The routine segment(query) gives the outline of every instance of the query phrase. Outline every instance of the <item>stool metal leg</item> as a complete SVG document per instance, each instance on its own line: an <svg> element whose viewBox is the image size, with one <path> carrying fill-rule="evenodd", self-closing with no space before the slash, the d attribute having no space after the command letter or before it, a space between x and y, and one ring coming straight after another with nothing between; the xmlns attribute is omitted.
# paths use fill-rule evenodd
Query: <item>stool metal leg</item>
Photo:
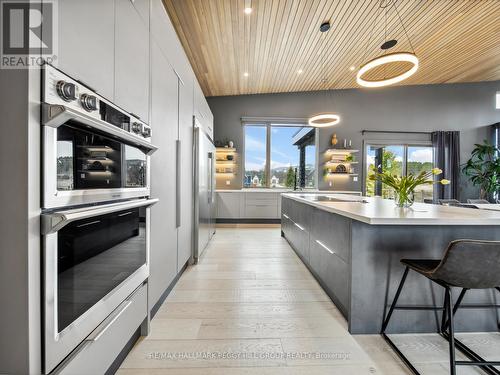
<svg viewBox="0 0 500 375"><path fill-rule="evenodd" d="M463 288L453 308L453 315L455 315L459 307L462 302L465 295L468 290L469 289ZM446 320L447 314L444 310L443 313L443 320L441 329L441 333L446 331L448 327L449 321ZM452 302L450 299L450 303Z"/></svg>
<svg viewBox="0 0 500 375"><path fill-rule="evenodd" d="M445 297L447 309L446 310L448 317L449 342L450 368L450 375L456 375L455 347L454 328L454 309L452 309L452 305L451 301L452 301L451 291L449 287L445 287Z"/></svg>
<svg viewBox="0 0 500 375"><path fill-rule="evenodd" d="M399 297L405 282L409 271L409 267L406 267L403 275L397 290L392 304L386 318L385 319L382 326L381 333L385 333L385 331L392 315L398 299L399 299Z"/></svg>
<svg viewBox="0 0 500 375"><path fill-rule="evenodd" d="M442 334L446 332L445 326L447 323L447 311L448 305L447 303L448 301L445 294L444 302L443 303L442 316L440 330L439 332Z"/></svg>

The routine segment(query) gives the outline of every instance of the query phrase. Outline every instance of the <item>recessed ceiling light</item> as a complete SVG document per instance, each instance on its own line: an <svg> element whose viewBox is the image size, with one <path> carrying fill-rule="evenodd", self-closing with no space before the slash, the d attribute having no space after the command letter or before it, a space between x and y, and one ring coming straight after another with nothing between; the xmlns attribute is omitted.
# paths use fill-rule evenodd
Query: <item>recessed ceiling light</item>
<svg viewBox="0 0 500 375"><path fill-rule="evenodd" d="M298 74L302 74L303 72L302 68L301 70L300 68L297 72Z"/></svg>
<svg viewBox="0 0 500 375"><path fill-rule="evenodd" d="M246 77L250 76L249 75L249 73L248 72L244 72L243 76Z"/></svg>
<svg viewBox="0 0 500 375"><path fill-rule="evenodd" d="M355 66L350 66L349 70L350 69L352 71L356 70L355 69Z"/></svg>
<svg viewBox="0 0 500 375"><path fill-rule="evenodd" d="M252 13L252 11L251 0L245 0L245 4L244 13L247 14L247 15Z"/></svg>

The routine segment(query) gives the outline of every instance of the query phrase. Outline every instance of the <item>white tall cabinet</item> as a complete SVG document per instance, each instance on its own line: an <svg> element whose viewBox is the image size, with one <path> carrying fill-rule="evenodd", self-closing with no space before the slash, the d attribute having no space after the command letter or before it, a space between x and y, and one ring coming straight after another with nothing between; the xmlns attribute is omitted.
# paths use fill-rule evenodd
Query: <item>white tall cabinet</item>
<svg viewBox="0 0 500 375"><path fill-rule="evenodd" d="M70 76L85 83L110 100L114 100L114 75L115 5L115 0L64 0L58 2L58 24L58 43L57 66Z"/></svg>
<svg viewBox="0 0 500 375"><path fill-rule="evenodd" d="M158 45L153 41L151 45L151 69L152 73L151 86L151 112L152 142L159 148L152 158L151 172L152 170L151 195L161 199L151 211L150 273L149 286L149 303L151 308L158 301L164 291L176 276L178 270L177 251L176 196L176 142L178 135L178 77L170 67Z"/></svg>
<svg viewBox="0 0 500 375"><path fill-rule="evenodd" d="M129 0L116 0L115 7L115 80L114 85L115 103L127 110L137 115L145 122L149 122L149 66L150 62L149 55L149 12L144 14L144 5L149 10L149 1L143 0L137 0L133 2Z"/></svg>

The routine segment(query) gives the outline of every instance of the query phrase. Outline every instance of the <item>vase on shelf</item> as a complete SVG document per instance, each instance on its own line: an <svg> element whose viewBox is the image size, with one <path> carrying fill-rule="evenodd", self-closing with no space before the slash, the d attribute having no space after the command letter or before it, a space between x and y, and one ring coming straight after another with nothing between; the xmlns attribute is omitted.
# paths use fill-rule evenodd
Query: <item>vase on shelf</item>
<svg viewBox="0 0 500 375"><path fill-rule="evenodd" d="M412 191L407 192L395 191L394 199L395 201L396 206L400 208L408 208L412 206L414 202L414 192Z"/></svg>

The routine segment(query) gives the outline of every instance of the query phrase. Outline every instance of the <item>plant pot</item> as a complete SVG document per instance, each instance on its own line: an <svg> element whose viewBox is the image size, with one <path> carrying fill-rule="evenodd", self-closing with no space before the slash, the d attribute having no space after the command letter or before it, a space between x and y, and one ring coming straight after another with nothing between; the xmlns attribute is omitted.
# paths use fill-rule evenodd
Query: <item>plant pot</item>
<svg viewBox="0 0 500 375"><path fill-rule="evenodd" d="M410 192L403 192L405 193L399 192L395 192L395 203L397 207L402 208L408 208L412 206L414 202L414 192L412 191Z"/></svg>

